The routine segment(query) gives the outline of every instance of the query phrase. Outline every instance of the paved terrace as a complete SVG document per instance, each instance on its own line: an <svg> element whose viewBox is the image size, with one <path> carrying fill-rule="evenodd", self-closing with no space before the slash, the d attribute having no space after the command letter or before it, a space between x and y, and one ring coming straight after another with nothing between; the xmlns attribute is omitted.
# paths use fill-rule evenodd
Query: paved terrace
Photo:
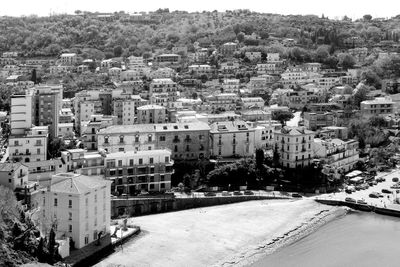
<svg viewBox="0 0 400 267"><path fill-rule="evenodd" d="M323 194L312 198L319 199L336 200L341 201L345 201L345 197L351 197L357 201L362 199L366 201L368 205L370 205L382 208L386 208L400 211L400 205L393 203L396 197L400 197L400 194L396 194L396 189L391 189L390 187L395 184L392 180L392 178L397 177L400 179L400 169L397 169L390 172L379 172L375 178L382 177L386 179L386 181L378 183L377 185L371 186L367 189L361 190L348 194L344 191L337 193ZM381 198L369 198L369 193L376 192L380 193L385 197ZM394 193L390 194L382 193L381 190L383 189L387 189L392 191Z"/></svg>

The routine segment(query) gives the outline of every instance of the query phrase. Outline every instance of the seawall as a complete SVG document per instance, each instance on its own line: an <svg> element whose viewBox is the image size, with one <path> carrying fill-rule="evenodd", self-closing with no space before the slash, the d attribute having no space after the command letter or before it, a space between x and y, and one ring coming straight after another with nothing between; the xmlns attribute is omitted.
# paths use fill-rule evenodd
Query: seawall
<svg viewBox="0 0 400 267"><path fill-rule="evenodd" d="M130 216L128 217L174 211L212 206L255 200L276 199L286 199L290 197L253 195L245 195L243 196L228 196L204 197L172 198L141 198L119 199L112 199L111 204L111 214L113 218L125 215Z"/></svg>

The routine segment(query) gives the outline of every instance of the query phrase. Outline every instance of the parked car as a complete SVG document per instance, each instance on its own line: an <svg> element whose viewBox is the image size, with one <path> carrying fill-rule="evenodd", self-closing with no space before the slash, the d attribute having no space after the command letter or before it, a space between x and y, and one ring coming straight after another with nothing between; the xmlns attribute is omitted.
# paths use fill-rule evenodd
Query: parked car
<svg viewBox="0 0 400 267"><path fill-rule="evenodd" d="M347 194L351 194L354 192L350 189L345 189L345 191Z"/></svg>
<svg viewBox="0 0 400 267"><path fill-rule="evenodd" d="M390 190L386 189L382 189L381 192L383 193L390 194L393 192Z"/></svg>
<svg viewBox="0 0 400 267"><path fill-rule="evenodd" d="M399 182L399 178L395 177L393 179L392 177L392 182Z"/></svg>
<svg viewBox="0 0 400 267"><path fill-rule="evenodd" d="M237 196L240 195L244 195L239 191L235 191L234 190L233 195Z"/></svg>
<svg viewBox="0 0 400 267"><path fill-rule="evenodd" d="M352 198L348 197L346 197L345 200L346 202L355 203L356 203L356 200Z"/></svg>
<svg viewBox="0 0 400 267"><path fill-rule="evenodd" d="M303 198L301 197L303 196L298 193L292 193L292 195L291 196L295 198Z"/></svg>
<svg viewBox="0 0 400 267"><path fill-rule="evenodd" d="M374 192L372 193L370 193L369 196L371 198L379 198L379 197L378 193Z"/></svg>
<svg viewBox="0 0 400 267"><path fill-rule="evenodd" d="M362 204L366 205L368 203L366 201L362 200L357 200L357 204Z"/></svg>
<svg viewBox="0 0 400 267"><path fill-rule="evenodd" d="M216 193L212 192L206 192L205 191L204 196L209 197L216 196Z"/></svg>
<svg viewBox="0 0 400 267"><path fill-rule="evenodd" d="M230 195L232 194L227 191L223 191L222 194L222 196L232 196Z"/></svg>
<svg viewBox="0 0 400 267"><path fill-rule="evenodd" d="M244 191L244 195L253 195L255 194L251 191L248 190Z"/></svg>
<svg viewBox="0 0 400 267"><path fill-rule="evenodd" d="M400 189L400 185L396 184L393 185L389 188L396 189Z"/></svg>

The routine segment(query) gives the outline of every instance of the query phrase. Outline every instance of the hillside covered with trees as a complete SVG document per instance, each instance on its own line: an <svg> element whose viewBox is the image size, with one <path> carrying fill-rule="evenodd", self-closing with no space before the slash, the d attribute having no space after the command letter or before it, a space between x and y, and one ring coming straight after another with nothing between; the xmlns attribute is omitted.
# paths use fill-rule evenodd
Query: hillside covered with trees
<svg viewBox="0 0 400 267"><path fill-rule="evenodd" d="M244 10L221 12L188 13L183 11L176 11L160 10L144 15L142 19L137 19L123 12L115 13L106 19L98 14L86 12L76 11L76 15L56 15L48 17L31 16L27 17L0 17L0 51L19 51L25 56L55 56L64 50L79 52L83 58L91 58L100 59L108 57L126 55L142 55L146 52L153 52L159 49L171 48L175 46L184 45L190 48L195 41L209 42L217 46L225 42L238 40L247 45L257 46L277 38L295 38L300 46L306 48L316 48L320 45L329 45L332 53L334 49L344 47L346 40L351 37L360 37L368 44L374 44L380 41L397 42L400 36L400 16L387 20L374 20L371 16L367 15L356 21L352 21L345 16L342 20L331 20L327 18L314 16L287 16L272 14L262 14ZM253 33L257 34L261 39L247 38Z"/></svg>

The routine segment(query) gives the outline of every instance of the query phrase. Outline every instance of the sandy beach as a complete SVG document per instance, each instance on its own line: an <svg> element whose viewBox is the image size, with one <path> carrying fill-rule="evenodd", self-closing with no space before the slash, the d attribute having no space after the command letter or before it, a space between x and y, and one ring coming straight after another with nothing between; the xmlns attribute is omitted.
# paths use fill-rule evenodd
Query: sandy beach
<svg viewBox="0 0 400 267"><path fill-rule="evenodd" d="M131 219L129 223L139 225L142 230L141 234L125 244L114 253L106 258L96 265L101 267L116 266L226 266L237 265L242 266L247 265L266 253L270 253L279 247L295 240L312 230L315 226L343 213L341 208L325 206L307 198L303 200L275 200L253 201L227 205L145 216Z"/></svg>

